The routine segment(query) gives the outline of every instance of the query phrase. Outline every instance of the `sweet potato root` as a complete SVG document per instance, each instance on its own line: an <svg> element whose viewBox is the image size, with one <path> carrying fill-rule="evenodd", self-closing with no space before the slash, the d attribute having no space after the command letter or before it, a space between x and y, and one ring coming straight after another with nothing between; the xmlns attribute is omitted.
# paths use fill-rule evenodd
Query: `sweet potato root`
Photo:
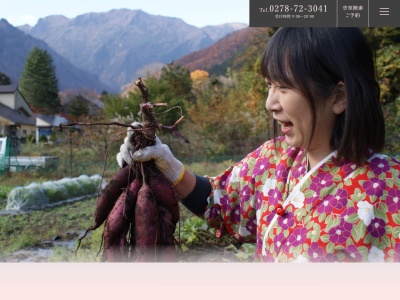
<svg viewBox="0 0 400 300"><path fill-rule="evenodd" d="M177 256L175 246L175 240L173 235L175 230L175 224L172 223L172 215L167 209L162 206L158 206L159 215L160 223L160 238L159 249L157 253L157 262L177 262Z"/></svg>
<svg viewBox="0 0 400 300"><path fill-rule="evenodd" d="M104 189L101 194L97 201L96 210L95 208L94 217L95 221L92 230L98 228L106 219L108 215L114 206L118 198L122 193L125 188L126 190L132 181L133 182L135 171L128 165L121 169L113 176Z"/></svg>
<svg viewBox="0 0 400 300"><path fill-rule="evenodd" d="M153 192L155 197L157 200L157 204L162 206L166 208L171 214L171 223L175 226L179 219L179 201L175 190L170 182L157 170L151 173L148 177L149 186Z"/></svg>
<svg viewBox="0 0 400 300"><path fill-rule="evenodd" d="M96 207L94 213L94 224L86 230L86 231L78 240L78 245L75 253L77 252L80 246L82 240L86 237L89 232L94 230L101 226L105 221L107 217L113 208L117 200L121 195L124 190L128 188L128 187L135 178L135 173L132 167L127 165L122 168L113 176L104 189L99 197L98 196Z"/></svg>
<svg viewBox="0 0 400 300"><path fill-rule="evenodd" d="M159 222L156 203L153 192L148 185L144 182L139 191L135 211L135 261L140 262L152 262L156 261L156 250L160 237L159 238L160 233Z"/></svg>
<svg viewBox="0 0 400 300"><path fill-rule="evenodd" d="M125 248L127 239L126 238L129 229L129 225L132 221L140 187L140 182L138 177L136 177L127 190L121 194L111 211L105 225L103 234L104 250L106 253L107 261L112 262L124 261L125 257L121 254L127 253Z"/></svg>

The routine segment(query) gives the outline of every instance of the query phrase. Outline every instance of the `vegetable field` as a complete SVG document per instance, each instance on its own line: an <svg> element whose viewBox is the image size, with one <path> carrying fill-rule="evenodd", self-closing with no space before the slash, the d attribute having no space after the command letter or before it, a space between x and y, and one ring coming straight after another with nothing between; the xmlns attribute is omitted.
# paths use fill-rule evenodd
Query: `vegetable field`
<svg viewBox="0 0 400 300"><path fill-rule="evenodd" d="M103 226L83 239L79 249L75 254L79 238L93 223L94 219L93 215L97 200L95 197L80 201L62 204L58 206L23 213L7 214L0 214L0 262L27 262L32 261L45 262L100 262L100 257L99 253L102 236ZM223 262L252 261L253 249L248 245L236 245L230 238L226 237L219 239L215 237L215 232L207 228L204 221L194 216L184 208L180 206L181 219L177 225L176 238L180 239L182 248L178 254L178 262ZM4 211L6 206L6 197L13 187L19 185L25 186L33 182L44 182L50 179L58 179L50 174L46 177L42 174L19 173L1 177L0 192L0 211ZM223 170L231 164L232 160L227 160L220 163L210 162L200 162L188 164L188 168L200 174L209 174L214 175L215 170ZM98 173L102 171L103 164L90 166ZM108 174L105 178L109 181L112 175Z"/></svg>

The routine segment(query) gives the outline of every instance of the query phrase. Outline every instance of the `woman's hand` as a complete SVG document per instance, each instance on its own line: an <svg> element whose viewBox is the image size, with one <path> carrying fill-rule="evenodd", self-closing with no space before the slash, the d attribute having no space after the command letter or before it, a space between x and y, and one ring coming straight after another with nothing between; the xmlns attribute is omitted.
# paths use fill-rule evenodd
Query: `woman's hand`
<svg viewBox="0 0 400 300"><path fill-rule="evenodd" d="M127 134L124 140L124 142L120 147L120 151L117 155L116 158L117 162L120 167L121 168L125 166L126 164L130 164L132 160L131 155L134 151L134 147L132 143L133 138L135 135L136 131L131 129L131 127L132 127L136 129L140 129L143 127L141 123L137 122L133 122L130 128L127 129Z"/></svg>
<svg viewBox="0 0 400 300"><path fill-rule="evenodd" d="M127 129L127 134L116 158L119 166L123 167L124 163L129 164L133 161L142 162L154 160L156 166L171 183L175 185L181 181L185 171L183 164L178 160L174 156L167 145L163 144L157 136L155 145L146 147L135 152L131 141L136 131ZM131 126L138 129L142 128L142 124L135 122L131 124Z"/></svg>
<svg viewBox="0 0 400 300"><path fill-rule="evenodd" d="M168 146L162 143L156 135L156 141L155 145L146 147L135 152L131 156L132 160L139 162L143 162L151 160L154 160L156 166L163 174L169 181L175 185L180 182L183 176L185 169L182 163L174 157Z"/></svg>

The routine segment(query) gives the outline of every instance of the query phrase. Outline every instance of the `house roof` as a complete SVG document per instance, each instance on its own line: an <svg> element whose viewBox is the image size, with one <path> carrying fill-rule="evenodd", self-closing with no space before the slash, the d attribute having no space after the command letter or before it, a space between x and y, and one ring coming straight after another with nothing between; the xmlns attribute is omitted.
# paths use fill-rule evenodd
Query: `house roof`
<svg viewBox="0 0 400 300"><path fill-rule="evenodd" d="M19 111L18 110L14 110L5 105L4 105L0 103L0 116L11 121L12 122L16 124L23 124L36 126L36 118L34 117L28 117Z"/></svg>
<svg viewBox="0 0 400 300"><path fill-rule="evenodd" d="M9 85L0 85L0 93L13 93L18 89L18 85L16 84L11 84Z"/></svg>
<svg viewBox="0 0 400 300"><path fill-rule="evenodd" d="M100 100L96 98L91 97L87 97L80 95L79 95L75 98L82 101L86 101L95 106L99 108L103 108L104 107L104 103Z"/></svg>
<svg viewBox="0 0 400 300"><path fill-rule="evenodd" d="M102 108L104 107L104 103L100 100L98 99L89 99L89 101L90 101L99 108L103 109Z"/></svg>
<svg viewBox="0 0 400 300"><path fill-rule="evenodd" d="M50 125L49 126L55 127L59 126L60 123L69 123L69 122L66 118L62 117L59 115L43 115L39 114L38 113L37 118L39 118Z"/></svg>

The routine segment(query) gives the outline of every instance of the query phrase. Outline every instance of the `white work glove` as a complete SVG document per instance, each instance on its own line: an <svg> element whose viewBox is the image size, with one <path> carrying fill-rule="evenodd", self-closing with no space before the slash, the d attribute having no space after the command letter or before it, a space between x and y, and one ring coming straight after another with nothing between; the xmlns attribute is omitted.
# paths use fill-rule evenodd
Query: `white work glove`
<svg viewBox="0 0 400 300"><path fill-rule="evenodd" d="M185 169L183 164L178 160L174 156L167 145L163 144L157 136L155 145L146 147L137 151L133 153L133 145L129 141L129 137L127 136L124 141L124 145L121 145L120 152L117 156L118 165L122 166L124 160L129 165L133 159L133 161L142 162L148 161L153 159L156 166L165 177L174 185L180 182L183 176ZM136 128L141 128L137 125L141 126L141 124L136 122L131 125Z"/></svg>
<svg viewBox="0 0 400 300"><path fill-rule="evenodd" d="M174 157L168 146L162 143L156 135L156 141L155 145L146 147L137 151L131 156L133 161L143 162L148 161L153 159L157 168L161 171L166 178L174 185L180 182L183 176L185 169L182 163Z"/></svg>
<svg viewBox="0 0 400 300"><path fill-rule="evenodd" d="M131 128L128 128L126 137L124 138L124 142L120 147L120 151L117 155L116 158L118 165L122 168L125 161L128 165L132 162L131 155L134 151L134 147L132 143L131 144L132 136L134 136L136 132L136 131ZM130 125L136 129L142 128L143 127L141 123L137 122L134 122Z"/></svg>

